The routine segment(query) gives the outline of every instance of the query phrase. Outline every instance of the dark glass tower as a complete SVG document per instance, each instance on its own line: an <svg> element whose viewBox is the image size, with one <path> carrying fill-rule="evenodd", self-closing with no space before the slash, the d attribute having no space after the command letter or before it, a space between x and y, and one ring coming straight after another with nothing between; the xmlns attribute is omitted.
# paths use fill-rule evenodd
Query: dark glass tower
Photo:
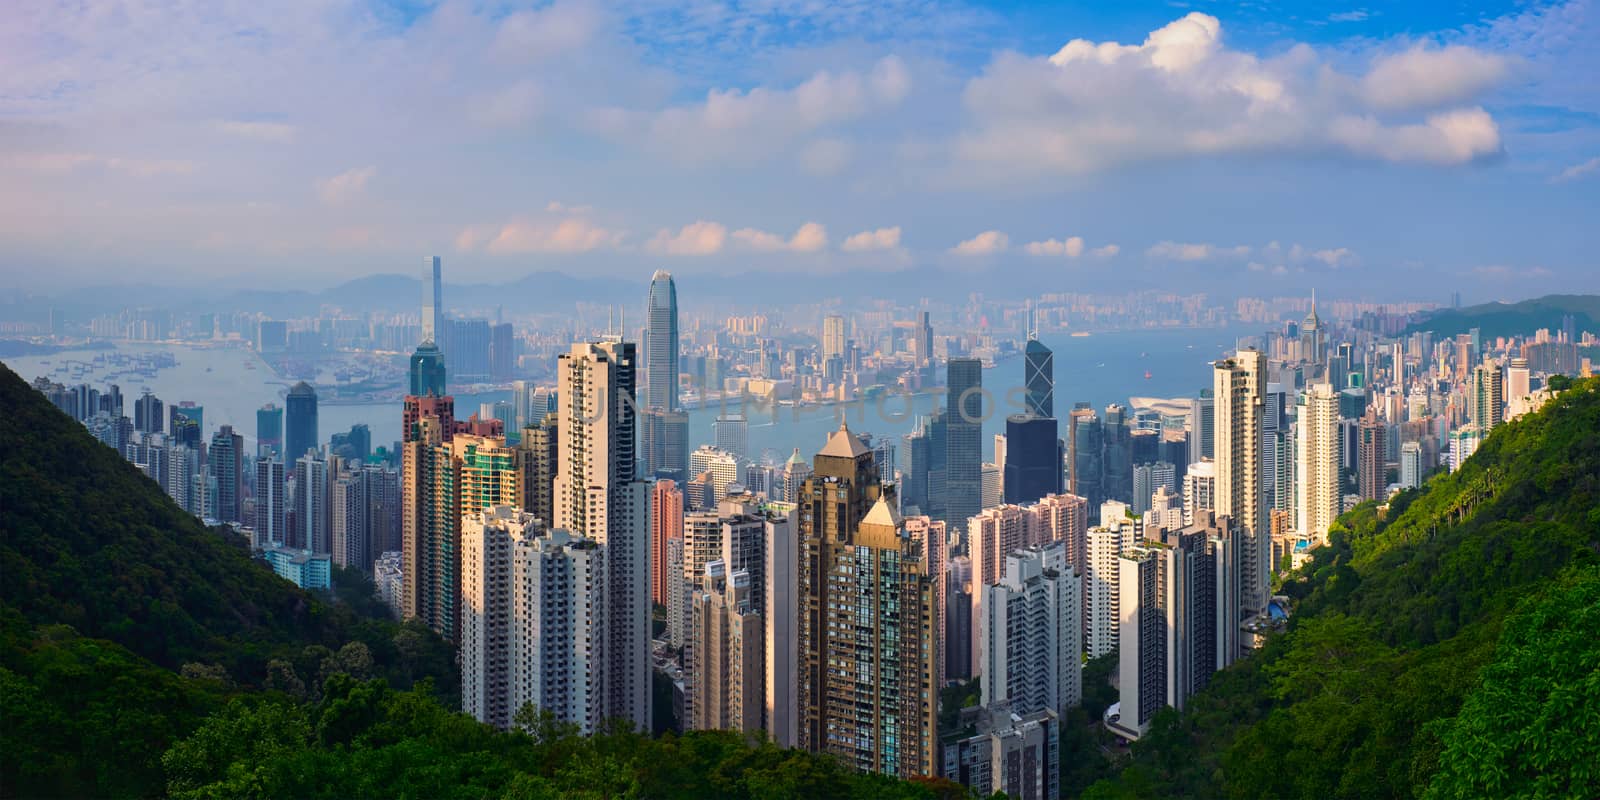
<svg viewBox="0 0 1600 800"><path fill-rule="evenodd" d="M414 352L410 359L409 380L409 394L417 397L430 396L443 397L446 393L446 373L443 354L433 341L424 341Z"/></svg>
<svg viewBox="0 0 1600 800"><path fill-rule="evenodd" d="M1005 502L1018 504L1036 502L1049 494L1059 494L1062 490L1062 448L1058 435L1057 419L1027 414L1014 414L1007 417L1006 448L1003 485Z"/></svg>
<svg viewBox="0 0 1600 800"><path fill-rule="evenodd" d="M964 530L968 519L981 510L982 421L985 413L981 390L982 365L980 360L973 358L952 358L948 361L946 435L946 520L948 525Z"/></svg>
<svg viewBox="0 0 1600 800"><path fill-rule="evenodd" d="M290 389L286 401L285 464L294 463L310 449L316 448L319 442L317 396L314 389L303 381L296 384Z"/></svg>
<svg viewBox="0 0 1600 800"><path fill-rule="evenodd" d="M1027 413L1039 417L1053 417L1053 352L1041 342L1036 339L1030 339L1025 346L1024 379L1027 393L1025 399Z"/></svg>

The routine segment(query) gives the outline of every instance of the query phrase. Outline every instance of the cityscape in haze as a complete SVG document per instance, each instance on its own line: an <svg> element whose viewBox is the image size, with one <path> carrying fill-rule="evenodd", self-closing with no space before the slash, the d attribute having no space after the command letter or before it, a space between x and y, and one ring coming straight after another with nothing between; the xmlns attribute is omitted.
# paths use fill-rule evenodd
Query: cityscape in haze
<svg viewBox="0 0 1600 800"><path fill-rule="evenodd" d="M1572 711L1600 619L1600 391L1599 136L1595 19L1586 0L1476 9L1144 4L345 3L182 12L154 3L29 3L0 15L0 181L0 353L8 415L3 424L4 791L9 796L651 796L993 798L1020 800L1176 796L1587 796L1594 703ZM1560 755L1524 758L1513 743L1538 730Z"/></svg>

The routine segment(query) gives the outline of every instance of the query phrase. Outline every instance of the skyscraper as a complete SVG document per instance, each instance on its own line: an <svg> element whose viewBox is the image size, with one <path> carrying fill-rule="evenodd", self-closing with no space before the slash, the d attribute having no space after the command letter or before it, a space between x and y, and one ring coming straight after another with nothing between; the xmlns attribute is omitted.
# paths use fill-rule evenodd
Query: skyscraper
<svg viewBox="0 0 1600 800"><path fill-rule="evenodd" d="M409 394L418 397L432 396L439 397L447 395L447 380L444 357L436 343L430 340L420 343L410 358L409 365Z"/></svg>
<svg viewBox="0 0 1600 800"><path fill-rule="evenodd" d="M1421 443L1414 441L1403 442L1400 451L1400 486L1405 489L1416 488L1420 486L1423 473L1422 450Z"/></svg>
<svg viewBox="0 0 1600 800"><path fill-rule="evenodd" d="M1182 710L1188 698L1208 685L1211 675L1231 663L1236 652L1238 620L1231 610L1233 596L1230 575L1233 565L1228 521L1207 516L1201 522L1127 548L1120 557L1118 580L1120 624L1119 645L1120 716L1111 719L1110 727L1125 738L1136 739L1145 734L1155 713L1168 704Z"/></svg>
<svg viewBox="0 0 1600 800"><path fill-rule="evenodd" d="M241 522L241 499L240 485L243 459L243 437L234 433L231 425L224 425L213 435L208 453L209 475L215 487L211 511L214 518L221 522Z"/></svg>
<svg viewBox="0 0 1600 800"><path fill-rule="evenodd" d="M986 596L979 640L982 681L982 706L1007 703L1013 712L1026 715L1046 708L1061 716L1081 701L1082 582L1068 564L1066 542L1054 542L1013 552L1006 557L1004 575L993 585L982 587Z"/></svg>
<svg viewBox="0 0 1600 800"><path fill-rule="evenodd" d="M929 311L920 311L918 315L913 341L913 356L915 363L919 370L928 368L932 364L933 354L933 337L931 325L929 319Z"/></svg>
<svg viewBox="0 0 1600 800"><path fill-rule="evenodd" d="M558 467L555 482L555 525L604 546L610 607L606 622L607 662L595 669L604 669L607 685L606 716L626 720L642 730L650 725L649 694L650 617L648 484L636 475L637 421L633 404L626 400L636 391L637 348L615 336L600 342L575 344L558 358Z"/></svg>
<svg viewBox="0 0 1600 800"><path fill-rule="evenodd" d="M781 747L798 747L800 718L798 681L801 669L798 628L800 624L799 544L796 529L796 514L778 516L769 514L764 524L763 571L765 575L764 595L762 599L765 703L764 708L765 724L769 736Z"/></svg>
<svg viewBox="0 0 1600 800"><path fill-rule="evenodd" d="M652 276L647 303L644 349L645 393L639 408L655 408L672 412L678 408L679 340L678 309L675 283L671 274L664 270L657 270Z"/></svg>
<svg viewBox="0 0 1600 800"><path fill-rule="evenodd" d="M822 340L821 355L824 361L831 358L842 358L845 350L845 321L843 316L836 314L831 314L824 317L822 328Z"/></svg>
<svg viewBox="0 0 1600 800"><path fill-rule="evenodd" d="M668 601L669 574L666 561L668 539L682 539L684 531L684 497L674 480L658 480L653 487L650 507L651 523L651 598L653 603L666 606Z"/></svg>
<svg viewBox="0 0 1600 800"><path fill-rule="evenodd" d="M284 464L281 460L264 458L257 461L255 467L255 519L254 524L257 546L263 548L273 546L282 546L286 545L286 489Z"/></svg>
<svg viewBox="0 0 1600 800"><path fill-rule="evenodd" d="M318 431L318 402L315 390L306 381L297 382L289 391L286 401L285 441L284 458L286 465L296 463L309 450L316 449L320 441Z"/></svg>
<svg viewBox="0 0 1600 800"><path fill-rule="evenodd" d="M1073 409L1070 415L1068 449L1068 461L1071 471L1068 493L1085 498L1093 516L1097 515L1099 507L1105 496L1102 485L1103 459L1103 430L1096 413L1092 408L1081 406Z"/></svg>
<svg viewBox="0 0 1600 800"><path fill-rule="evenodd" d="M892 491L880 485L871 450L843 425L815 457L813 474L802 489L799 514L800 554L800 747L836 755L854 769L904 776L935 774L934 756L938 674L931 628L935 616L933 587L917 543L908 536L892 504Z"/></svg>
<svg viewBox="0 0 1600 800"><path fill-rule="evenodd" d="M317 554L328 554L332 552L330 483L329 464L320 454L304 453L297 461L293 471L295 490L294 504L296 529L294 545Z"/></svg>
<svg viewBox="0 0 1600 800"><path fill-rule="evenodd" d="M1061 493L1064 487L1062 477L1063 447L1057 436L1057 422L1054 418L1025 414L1014 414L1007 417L1003 488L1005 503L1022 503L1035 502L1048 495Z"/></svg>
<svg viewBox="0 0 1600 800"><path fill-rule="evenodd" d="M982 363L977 358L950 358L947 365L947 413L945 417L945 498L945 521L953 527L965 527L966 520L981 510L981 467L982 463L981 430L985 412L982 391Z"/></svg>
<svg viewBox="0 0 1600 800"><path fill-rule="evenodd" d="M1025 346L1024 355L1024 378L1026 391L1025 404L1027 413L1040 417L1053 417L1053 352L1046 346L1035 338L1030 338Z"/></svg>
<svg viewBox="0 0 1600 800"><path fill-rule="evenodd" d="M1503 421L1505 405L1505 394L1504 375L1498 365L1486 359L1483 363L1472 369L1470 378L1468 400L1468 421L1476 425L1481 433L1485 436Z"/></svg>
<svg viewBox="0 0 1600 800"><path fill-rule="evenodd" d="M1270 549L1262 489L1261 422L1264 411L1264 360L1260 352L1252 348L1242 348L1231 358L1216 362L1214 372L1216 434L1217 515L1230 517L1242 535L1239 548L1243 576L1240 583L1241 609L1246 615L1266 612L1270 562Z"/></svg>
<svg viewBox="0 0 1600 800"><path fill-rule="evenodd" d="M1387 486L1386 467L1387 428L1371 409L1359 422L1358 435L1357 484L1358 493L1363 500L1379 500L1385 498Z"/></svg>
<svg viewBox="0 0 1600 800"><path fill-rule="evenodd" d="M424 291L421 312L422 342L438 344L443 320L442 291L442 270L440 257L432 256L425 259L423 282Z"/></svg>
<svg viewBox="0 0 1600 800"><path fill-rule="evenodd" d="M761 730L765 697L764 678L763 631L759 602L750 585L750 574L743 570L731 570L718 559L707 564L698 586L690 598L692 643L689 649L689 688L693 696L685 701L691 713L685 728L699 730L721 729L752 733Z"/></svg>
<svg viewBox="0 0 1600 800"><path fill-rule="evenodd" d="M269 403L259 408L256 414L257 426L256 433L258 454L269 454L279 457L283 456L284 410L273 403Z"/></svg>
<svg viewBox="0 0 1600 800"><path fill-rule="evenodd" d="M1340 476L1340 446L1338 396L1328 382L1311 385L1301 397L1297 425L1296 455L1299 493L1296 503L1298 533L1318 543L1325 542L1329 527L1340 512L1341 503Z"/></svg>
<svg viewBox="0 0 1600 800"><path fill-rule="evenodd" d="M716 447L729 453L741 460L748 457L748 422L743 414L720 414L713 423L713 440Z"/></svg>
<svg viewBox="0 0 1600 800"><path fill-rule="evenodd" d="M144 392L135 403L135 414L134 429L142 433L164 433L165 418L163 404L159 398L148 392Z"/></svg>

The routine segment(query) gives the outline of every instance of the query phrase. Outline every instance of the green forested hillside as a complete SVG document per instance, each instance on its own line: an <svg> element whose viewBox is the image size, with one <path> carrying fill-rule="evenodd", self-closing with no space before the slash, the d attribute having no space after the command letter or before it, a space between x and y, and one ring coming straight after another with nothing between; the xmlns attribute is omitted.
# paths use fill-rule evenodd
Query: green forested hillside
<svg viewBox="0 0 1600 800"><path fill-rule="evenodd" d="M1282 588L1298 602L1290 631L1224 673L1181 714L1166 711L1118 777L1092 786L1086 797L1380 798L1594 797L1600 759L1600 535L1600 379L1577 381L1540 412L1497 429L1463 468L1396 497L1384 508L1368 503L1342 517L1312 562Z"/></svg>
<svg viewBox="0 0 1600 800"><path fill-rule="evenodd" d="M1579 331L1595 330L1600 321L1600 295L1550 295L1514 303L1494 302L1460 308L1435 309L1424 318L1408 326L1404 333L1431 331L1438 337L1452 337L1478 327L1481 336L1490 339L1501 336L1518 336L1542 328L1559 331L1564 316L1572 315Z"/></svg>
<svg viewBox="0 0 1600 800"><path fill-rule="evenodd" d="M455 711L457 673L451 648L424 628L360 616L353 606L302 592L253 560L242 542L204 526L171 503L158 487L8 370L0 367L0 557L0 797L386 798L729 797L936 797L952 791L945 782L910 783L846 772L835 760L705 732L653 740L621 732L581 739L547 720L532 726L536 734L499 733Z"/></svg>

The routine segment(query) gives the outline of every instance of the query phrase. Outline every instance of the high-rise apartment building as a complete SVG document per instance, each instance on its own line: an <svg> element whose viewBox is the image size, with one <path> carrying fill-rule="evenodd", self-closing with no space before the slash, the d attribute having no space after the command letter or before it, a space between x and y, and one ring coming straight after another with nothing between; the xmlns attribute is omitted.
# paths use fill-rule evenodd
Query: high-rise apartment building
<svg viewBox="0 0 1600 800"><path fill-rule="evenodd" d="M729 573L721 560L710 562L690 600L692 621L687 676L689 698L685 703L688 711L687 730L729 730L751 733L762 730L765 698L764 676L765 668L763 627L758 597L753 596L749 573L741 569Z"/></svg>
<svg viewBox="0 0 1600 800"><path fill-rule="evenodd" d="M243 437L235 433L230 425L223 425L212 437L208 452L209 476L214 487L214 493L208 493L209 515L220 522L241 522L242 495L241 484L243 457Z"/></svg>
<svg viewBox="0 0 1600 800"><path fill-rule="evenodd" d="M824 317L822 327L822 341L821 356L824 361L830 358L843 358L845 350L845 320L843 316L835 314L831 314Z"/></svg>
<svg viewBox="0 0 1600 800"><path fill-rule="evenodd" d="M1357 483L1358 493L1363 500L1379 500L1387 497L1387 426L1370 410L1359 422L1358 431Z"/></svg>
<svg viewBox="0 0 1600 800"><path fill-rule="evenodd" d="M318 554L332 554L330 479L329 463L318 454L307 452L297 460L293 471L294 497L294 546Z"/></svg>
<svg viewBox="0 0 1600 800"><path fill-rule="evenodd" d="M1081 701L1082 579L1071 570L1064 541L1017 550L1006 557L1005 573L997 583L982 588L986 596L979 637L983 706L1005 703L1016 713L1027 714L1046 708L1061 716Z"/></svg>
<svg viewBox="0 0 1600 800"><path fill-rule="evenodd" d="M684 532L684 495L673 480L664 480L655 481L652 489L650 506L651 530L651 598L653 603L667 606L669 579L678 579L668 571L666 561L668 539L682 539Z"/></svg>
<svg viewBox="0 0 1600 800"><path fill-rule="evenodd" d="M715 447L733 455L742 461L748 457L748 422L744 414L724 414L717 417L713 424L713 442Z"/></svg>
<svg viewBox="0 0 1600 800"><path fill-rule="evenodd" d="M801 624L800 629L800 747L835 755L853 768L899 776L934 774L938 675L932 631L935 616L933 583L917 545L907 534L894 506L892 493L880 484L871 449L842 425L815 458L813 475L803 487L799 511Z"/></svg>
<svg viewBox="0 0 1600 800"><path fill-rule="evenodd" d="M1270 572L1269 544L1264 499L1261 448L1261 423L1264 410L1264 360L1260 351L1243 347L1231 358L1216 362L1214 369L1216 432L1216 515L1229 517L1240 533L1239 549L1242 569L1241 592L1241 609L1246 615L1265 613Z"/></svg>
<svg viewBox="0 0 1600 800"><path fill-rule="evenodd" d="M695 477L704 474L709 474L713 497L710 500L710 504L720 503L734 484L743 482L743 465L738 457L732 453L711 445L702 445L690 454L690 476Z"/></svg>
<svg viewBox="0 0 1600 800"><path fill-rule="evenodd" d="M1209 460L1204 460L1190 465L1183 479L1183 519L1185 525L1194 524L1200 512L1213 512L1217 509L1216 496L1216 464Z"/></svg>
<svg viewBox="0 0 1600 800"><path fill-rule="evenodd" d="M523 426L517 445L517 458L522 471L521 486L522 498L519 504L522 509L548 526L554 518L554 481L558 465L557 457L559 440L557 420L555 413L543 413L541 418Z"/></svg>
<svg viewBox="0 0 1600 800"><path fill-rule="evenodd" d="M1400 449L1400 488L1405 489L1414 489L1420 486L1423 473L1422 450L1421 443L1414 441L1403 442Z"/></svg>
<svg viewBox="0 0 1600 800"><path fill-rule="evenodd" d="M762 599L764 676L764 725L772 741L783 747L798 747L800 718L798 681L800 670L799 630L800 624L799 544L795 514L781 515L768 513L764 524L763 571L766 579Z"/></svg>
<svg viewBox="0 0 1600 800"><path fill-rule="evenodd" d="M1190 696L1207 686L1213 674L1233 661L1238 648L1232 539L1228 520L1208 516L1199 523L1126 548L1119 560L1119 670L1120 714L1109 721L1110 728L1125 738L1136 739L1146 733L1156 712L1169 705L1182 710Z"/></svg>
<svg viewBox="0 0 1600 800"><path fill-rule="evenodd" d="M1338 396L1329 383L1317 383L1309 387L1301 397L1297 422L1295 455L1297 460L1298 496L1295 503L1298 533L1314 542L1325 542L1329 527L1341 511L1340 448Z"/></svg>
<svg viewBox="0 0 1600 800"><path fill-rule="evenodd" d="M648 482L636 476L637 420L629 398L636 389L636 347L614 336L600 342L575 344L558 358L558 467L555 482L555 526L604 546L610 607L605 626L607 663L599 667L606 674L606 716L626 720L641 730L650 726L650 647Z"/></svg>
<svg viewBox="0 0 1600 800"><path fill-rule="evenodd" d="M606 588L605 547L562 530L548 531L531 516L507 505L465 514L462 521L462 596L460 653L463 710L481 721L505 728L524 705L552 713L558 720L576 725L582 734L594 733L606 718L604 701L609 674L603 670L609 640L604 634L609 598Z"/></svg>
<svg viewBox="0 0 1600 800"><path fill-rule="evenodd" d="M1084 650L1089 659L1105 655L1117 647L1120 620L1119 609L1119 577L1120 557L1125 547L1134 541L1136 528L1131 520L1121 520L1089 528L1086 533L1086 570L1082 573L1084 605Z"/></svg>
<svg viewBox="0 0 1600 800"><path fill-rule="evenodd" d="M255 516L254 525L257 548L287 545L286 515L286 494L285 471L282 461L275 459L260 459L255 462Z"/></svg>
<svg viewBox="0 0 1600 800"><path fill-rule="evenodd" d="M1480 432L1485 436L1503 421L1505 408L1505 392L1504 375L1497 363L1486 360L1471 371L1468 394L1468 421L1477 426Z"/></svg>

